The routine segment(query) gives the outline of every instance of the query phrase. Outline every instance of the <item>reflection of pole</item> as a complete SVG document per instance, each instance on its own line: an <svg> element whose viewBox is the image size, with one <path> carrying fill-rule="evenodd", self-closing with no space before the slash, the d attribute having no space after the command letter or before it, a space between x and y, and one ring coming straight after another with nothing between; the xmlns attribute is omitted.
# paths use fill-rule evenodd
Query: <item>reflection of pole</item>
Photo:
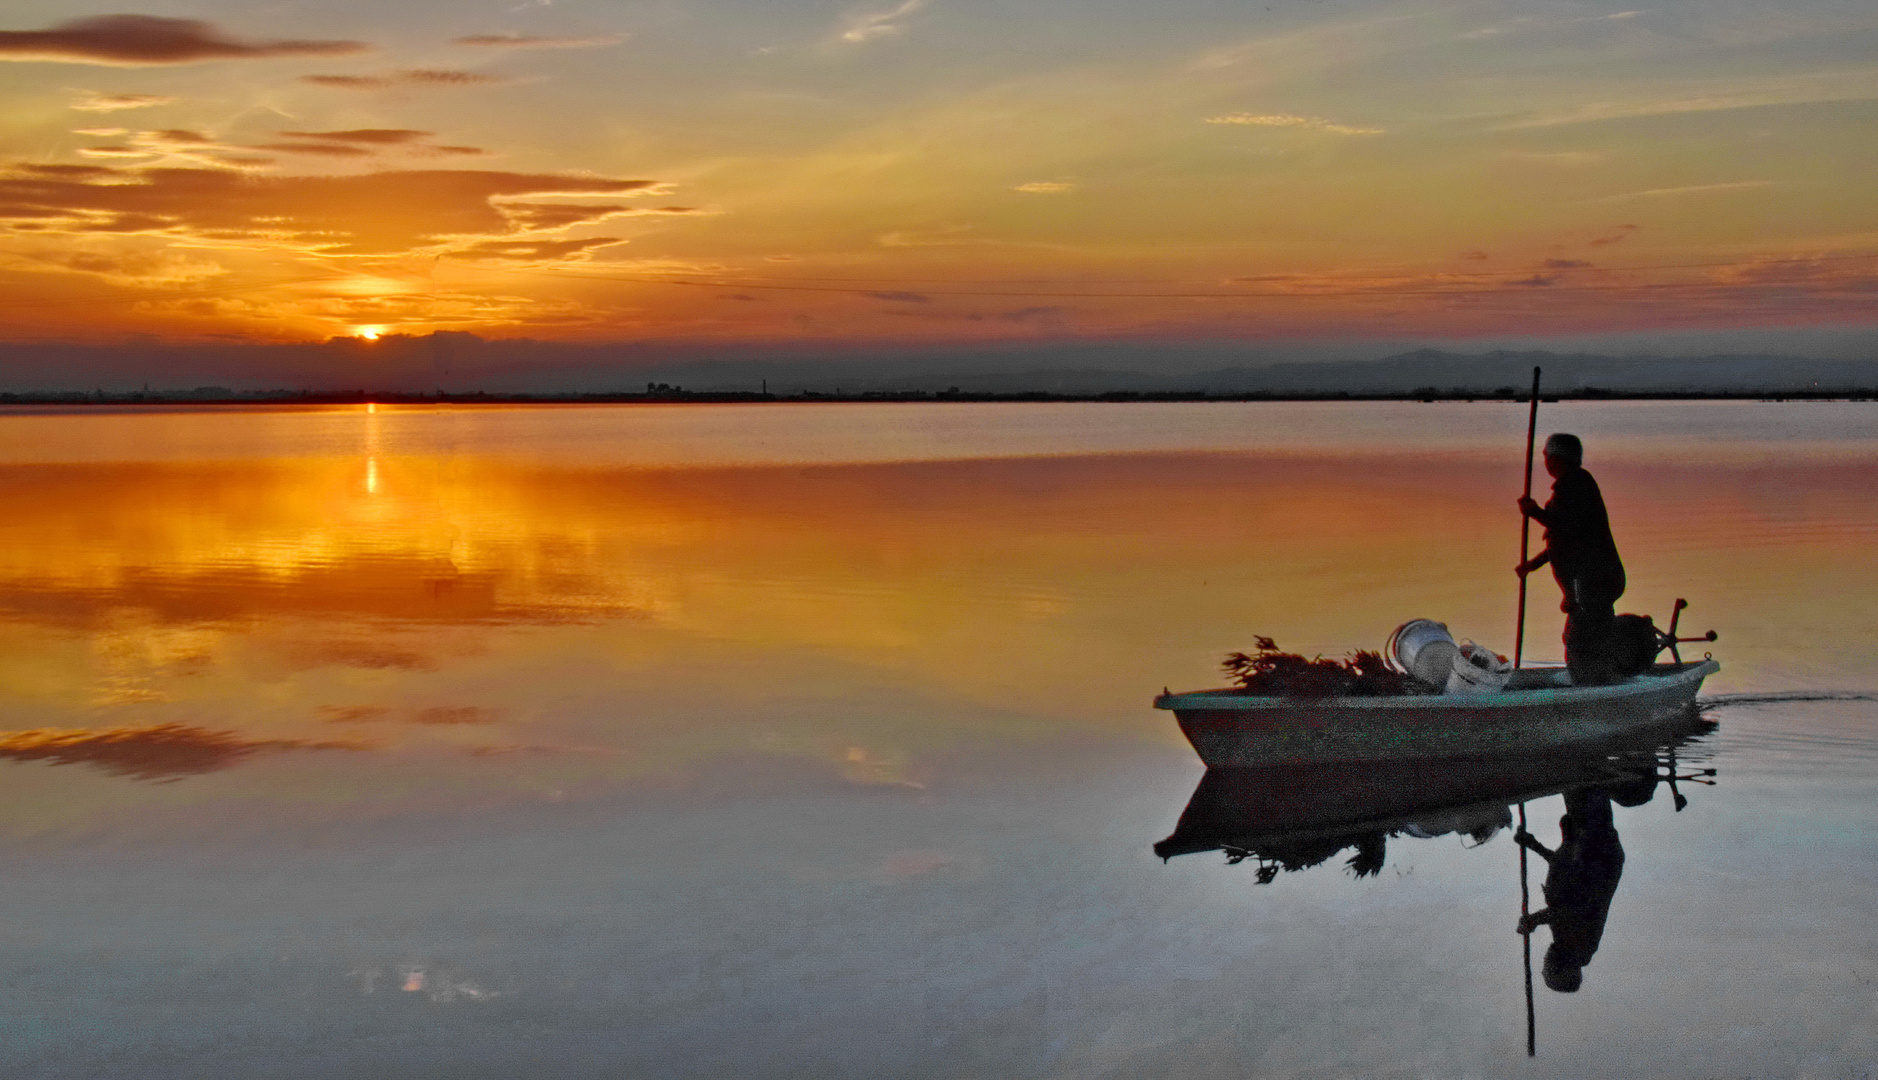
<svg viewBox="0 0 1878 1080"><path fill-rule="evenodd" d="M1530 498L1532 491L1532 471L1541 368L1535 365L1531 392L1529 398L1529 420L1526 444L1523 498ZM1515 653L1513 663L1515 669L1520 667L1523 651L1523 640L1525 627L1526 583L1527 574L1522 571L1519 575L1518 596L1518 609ZM1528 557L1530 521L1522 509L1522 532L1520 552L1520 561L1522 568Z"/></svg>
<svg viewBox="0 0 1878 1080"><path fill-rule="evenodd" d="M1536 1034L1531 955L1531 931L1526 926L1525 920L1529 912L1529 896L1527 876L1527 850L1524 844L1518 844L1519 852L1521 895L1521 923L1524 946L1524 975L1528 1056L1536 1056ZM1526 832L1526 819L1524 801L1519 806L1519 829L1522 834ZM1535 384L1538 375L1535 369Z"/></svg>

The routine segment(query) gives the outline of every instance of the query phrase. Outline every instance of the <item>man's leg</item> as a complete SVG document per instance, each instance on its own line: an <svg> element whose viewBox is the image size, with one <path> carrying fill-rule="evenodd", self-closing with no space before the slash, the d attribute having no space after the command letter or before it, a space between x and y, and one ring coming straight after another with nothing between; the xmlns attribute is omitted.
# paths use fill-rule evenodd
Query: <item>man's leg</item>
<svg viewBox="0 0 1878 1080"><path fill-rule="evenodd" d="M1568 615L1564 637L1566 663L1574 685L1587 686L1604 685L1619 681L1621 677L1611 654L1610 637L1615 624L1614 605L1595 608L1580 604Z"/></svg>

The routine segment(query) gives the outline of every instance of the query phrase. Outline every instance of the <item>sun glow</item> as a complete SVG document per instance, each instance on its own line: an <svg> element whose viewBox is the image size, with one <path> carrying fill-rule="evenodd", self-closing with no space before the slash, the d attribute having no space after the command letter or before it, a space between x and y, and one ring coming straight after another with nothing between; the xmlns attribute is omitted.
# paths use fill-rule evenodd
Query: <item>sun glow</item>
<svg viewBox="0 0 1878 1080"><path fill-rule="evenodd" d="M377 341L386 331L386 327L378 325L355 326L354 330L357 336L368 341Z"/></svg>

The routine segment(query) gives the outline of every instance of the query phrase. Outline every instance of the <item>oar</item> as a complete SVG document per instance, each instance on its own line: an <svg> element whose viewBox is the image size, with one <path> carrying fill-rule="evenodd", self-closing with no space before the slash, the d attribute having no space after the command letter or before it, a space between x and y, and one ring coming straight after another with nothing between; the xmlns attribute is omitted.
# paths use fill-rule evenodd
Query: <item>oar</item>
<svg viewBox="0 0 1878 1080"><path fill-rule="evenodd" d="M1535 365L1529 403L1529 420L1526 444L1524 489L1522 498L1530 499L1532 491L1532 472L1541 368ZM1513 660L1513 668L1518 669L1522 662L1527 590L1526 585L1527 573L1519 575L1515 656ZM1528 558L1530 525L1530 519L1521 511L1522 529L1520 551L1520 565L1524 565ZM1522 880L1524 862L1522 854Z"/></svg>
<svg viewBox="0 0 1878 1080"><path fill-rule="evenodd" d="M1530 1058L1536 1056L1536 1028L1532 974L1531 949L1531 932L1528 928L1522 935L1524 946L1524 975L1528 1054ZM1521 927L1529 913L1529 897L1527 867L1527 850L1524 844L1515 844L1519 849L1521 888ZM1519 827L1521 834L1526 832L1525 805L1522 801L1519 805Z"/></svg>

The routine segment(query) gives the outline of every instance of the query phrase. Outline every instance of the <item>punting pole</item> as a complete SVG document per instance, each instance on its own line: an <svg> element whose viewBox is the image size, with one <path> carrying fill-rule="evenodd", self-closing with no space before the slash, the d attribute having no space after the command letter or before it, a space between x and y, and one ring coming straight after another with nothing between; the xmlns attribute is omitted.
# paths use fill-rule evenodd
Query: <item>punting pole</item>
<svg viewBox="0 0 1878 1080"><path fill-rule="evenodd" d="M1532 974L1531 949L1531 931L1527 928L1522 934L1524 945L1524 977L1528 1057L1536 1057L1536 1028ZM1527 865L1527 848L1522 844L1517 844L1519 852L1521 895L1521 924L1524 928L1524 921L1529 912L1529 899ZM1525 805L1522 801L1519 805L1519 828L1522 834L1526 832Z"/></svg>
<svg viewBox="0 0 1878 1080"><path fill-rule="evenodd" d="M1541 369L1535 365L1529 401L1529 418L1526 444L1523 498L1530 498L1532 491L1532 473ZM1512 666L1517 670L1522 662L1527 590L1526 585L1527 574L1519 575L1515 655ZM1520 551L1521 566L1527 561L1529 548L1530 518L1521 512L1522 529ZM1522 869L1524 857L1522 847Z"/></svg>

